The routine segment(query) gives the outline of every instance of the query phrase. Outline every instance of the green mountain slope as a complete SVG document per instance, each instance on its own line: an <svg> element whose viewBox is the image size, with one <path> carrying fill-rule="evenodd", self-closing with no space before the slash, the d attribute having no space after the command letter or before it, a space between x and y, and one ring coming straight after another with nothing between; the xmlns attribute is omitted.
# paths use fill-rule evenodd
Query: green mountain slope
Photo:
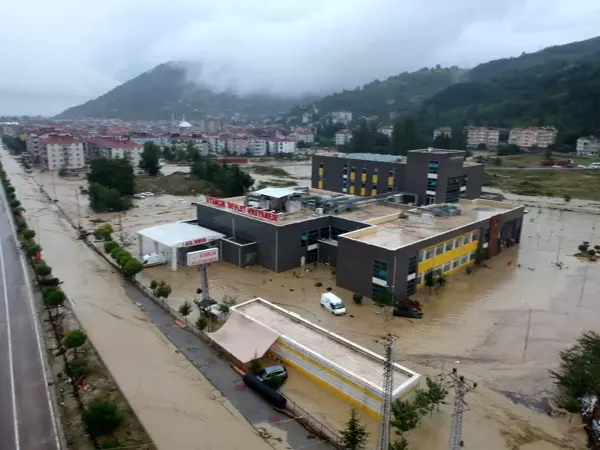
<svg viewBox="0 0 600 450"><path fill-rule="evenodd" d="M472 82L456 84L438 93L425 102L419 114L419 122L422 128L430 130L436 126L449 124L457 126L466 124L505 127L533 125L552 125L559 129L559 145L572 145L578 136L600 133L600 52L579 62L557 60L485 82Z"/></svg>
<svg viewBox="0 0 600 450"><path fill-rule="evenodd" d="M319 115L335 111L351 111L355 117L366 116L379 116L381 120L389 120L389 114L409 111L421 104L422 101L458 81L465 71L456 67L450 68L443 68L439 67L430 69L426 68L410 73L406 72L390 77L383 81L377 80L352 90L345 90L339 93L327 96L314 103ZM312 110L312 108L300 107L292 110L290 115L298 115L304 110Z"/></svg>
<svg viewBox="0 0 600 450"><path fill-rule="evenodd" d="M130 80L99 97L78 106L70 108L59 114L56 118L80 118L84 117L117 118L128 120L169 120L174 113L178 118L184 113L189 120L206 116L232 116L238 113L241 117L250 118L274 115L285 112L298 103L299 99L277 97L268 95L254 95L242 97L229 92L217 93L189 81L186 77L186 68L196 70L198 66L190 67L185 63L168 62L160 65Z"/></svg>

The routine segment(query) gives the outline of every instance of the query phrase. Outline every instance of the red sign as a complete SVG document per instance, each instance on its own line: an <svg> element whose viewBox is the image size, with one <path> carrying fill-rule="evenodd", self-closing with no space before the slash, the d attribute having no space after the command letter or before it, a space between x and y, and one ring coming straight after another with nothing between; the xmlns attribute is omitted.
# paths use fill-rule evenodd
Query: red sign
<svg viewBox="0 0 600 450"><path fill-rule="evenodd" d="M265 220L270 222L277 223L278 221L278 217L276 213L266 211L242 205L222 199L206 196L206 203L216 207L221 208L227 209L246 215Z"/></svg>
<svg viewBox="0 0 600 450"><path fill-rule="evenodd" d="M191 241L186 241L184 244L185 247L202 244L206 242L206 238L201 238Z"/></svg>

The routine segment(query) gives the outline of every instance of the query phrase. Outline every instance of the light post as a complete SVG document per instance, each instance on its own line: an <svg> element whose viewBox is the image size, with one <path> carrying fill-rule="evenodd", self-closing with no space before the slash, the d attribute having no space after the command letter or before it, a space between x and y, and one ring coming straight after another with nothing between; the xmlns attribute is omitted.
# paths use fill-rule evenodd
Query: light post
<svg viewBox="0 0 600 450"><path fill-rule="evenodd" d="M528 310L528 317L526 333L524 345L523 355L523 359L525 359L528 343L530 331L532 314L532 309L528 302L523 300L522 303L527 306Z"/></svg>

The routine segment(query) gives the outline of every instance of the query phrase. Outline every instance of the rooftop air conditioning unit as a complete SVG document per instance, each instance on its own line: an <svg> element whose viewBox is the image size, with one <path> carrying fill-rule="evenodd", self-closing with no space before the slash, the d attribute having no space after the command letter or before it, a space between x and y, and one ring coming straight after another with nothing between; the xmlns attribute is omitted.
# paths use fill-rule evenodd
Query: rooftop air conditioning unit
<svg viewBox="0 0 600 450"><path fill-rule="evenodd" d="M315 210L317 214L322 215L324 212L323 208L316 208Z"/></svg>

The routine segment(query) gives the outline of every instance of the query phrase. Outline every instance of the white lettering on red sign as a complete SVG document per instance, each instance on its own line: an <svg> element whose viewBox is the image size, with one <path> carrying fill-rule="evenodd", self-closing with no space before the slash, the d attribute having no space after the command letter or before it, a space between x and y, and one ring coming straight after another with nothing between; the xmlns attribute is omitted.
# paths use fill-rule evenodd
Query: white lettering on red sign
<svg viewBox="0 0 600 450"><path fill-rule="evenodd" d="M260 209L249 207L233 202L227 201L225 200L206 196L206 203L216 207L230 210L246 215L254 217L265 220L271 222L278 223L278 218L277 214L272 212L266 211Z"/></svg>
<svg viewBox="0 0 600 450"><path fill-rule="evenodd" d="M201 238L199 239L198 239L190 241L186 241L184 244L185 247L202 244L206 242L206 238Z"/></svg>
<svg viewBox="0 0 600 450"><path fill-rule="evenodd" d="M209 249L203 250L187 253L187 266L196 266L210 263L215 262L219 260L219 248L213 248Z"/></svg>

